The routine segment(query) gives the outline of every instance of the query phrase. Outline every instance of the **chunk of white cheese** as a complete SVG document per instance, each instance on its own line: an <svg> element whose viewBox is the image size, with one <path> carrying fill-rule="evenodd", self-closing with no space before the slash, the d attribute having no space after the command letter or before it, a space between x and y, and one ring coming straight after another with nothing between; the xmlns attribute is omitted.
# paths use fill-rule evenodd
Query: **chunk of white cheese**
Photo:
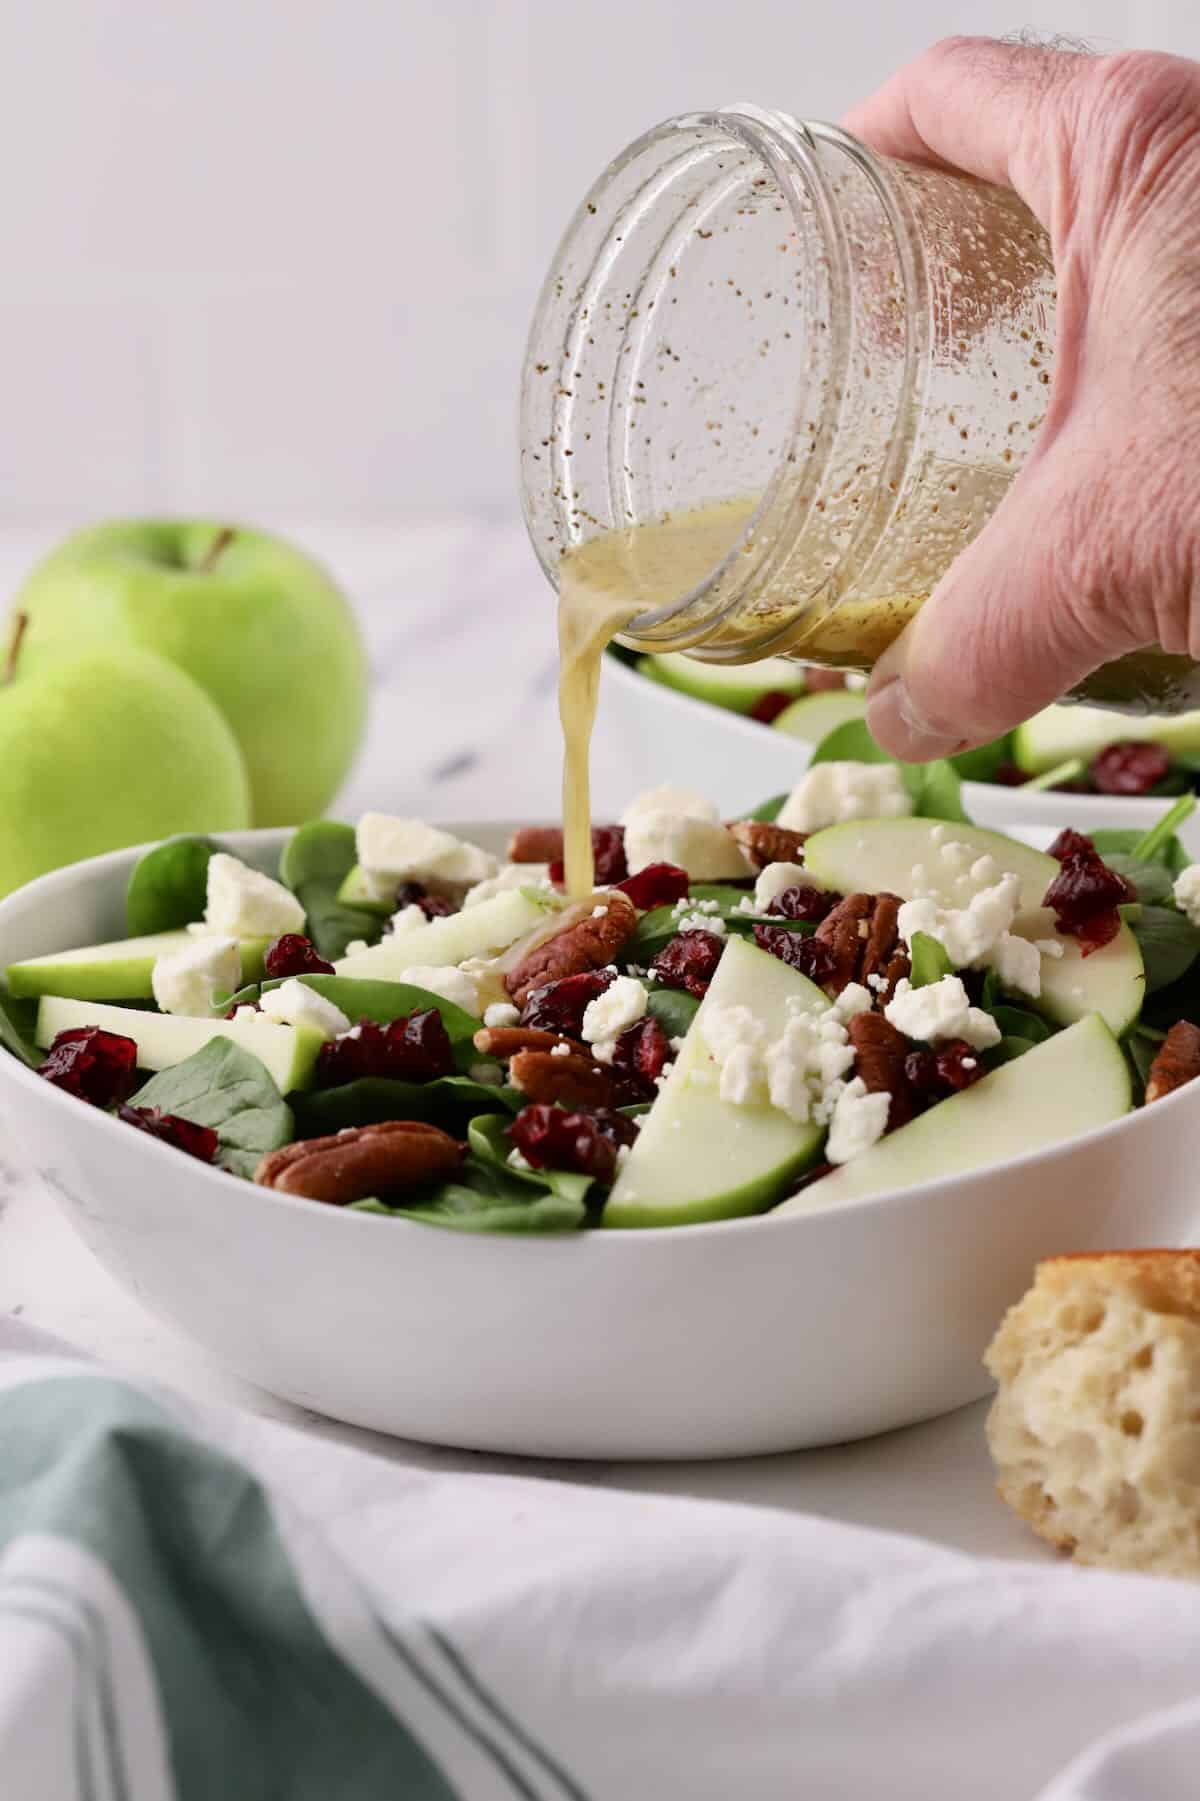
<svg viewBox="0 0 1200 1801"><path fill-rule="evenodd" d="M886 1129L891 1097L887 1092L868 1092L861 1078L855 1077L841 1089L834 1106L825 1152L826 1160L835 1165L847 1163L868 1149L881 1137Z"/></svg>
<svg viewBox="0 0 1200 1801"><path fill-rule="evenodd" d="M999 1028L990 1014L972 1005L959 976L947 975L936 982L914 989L907 978L898 981L893 997L884 1010L886 1020L908 1037L932 1044L951 1039L961 1039L976 1049L984 1049L999 1042L1001 1035Z"/></svg>
<svg viewBox="0 0 1200 1801"><path fill-rule="evenodd" d="M336 1005L298 978L289 978L277 987L264 990L260 1000L261 1012L269 1018L288 1025L310 1027L319 1031L328 1039L350 1031L351 1021Z"/></svg>
<svg viewBox="0 0 1200 1801"><path fill-rule="evenodd" d="M645 813L664 813L716 823L720 820L719 810L708 798L695 789L664 783L642 793L629 803L621 816L620 823L627 827L636 818Z"/></svg>
<svg viewBox="0 0 1200 1801"><path fill-rule="evenodd" d="M218 997L225 999L237 989L241 980L241 959L236 938L205 934L180 950L157 959L152 970L152 989L156 1004L163 1013L210 1017L216 1012Z"/></svg>
<svg viewBox="0 0 1200 1801"><path fill-rule="evenodd" d="M654 863L667 863L683 869L692 881L715 881L744 878L751 872L749 863L731 835L720 822L668 811L650 809L636 813L625 826L625 850L628 869L633 874Z"/></svg>
<svg viewBox="0 0 1200 1801"><path fill-rule="evenodd" d="M281 883L225 853L217 853L210 858L207 871L207 900L204 925L207 932L237 938L274 938L287 934L303 934L306 924L304 909L294 894Z"/></svg>
<svg viewBox="0 0 1200 1801"><path fill-rule="evenodd" d="M636 977L617 976L610 986L587 1005L582 1018L581 1035L584 1041L591 1045L597 1061L610 1063L616 1041L624 1031L639 1021L646 1014L648 998L646 987Z"/></svg>
<svg viewBox="0 0 1200 1801"><path fill-rule="evenodd" d="M758 876L753 895L754 910L761 913L766 912L778 896L790 888L807 884L808 878L803 865L789 862L775 862L767 865Z"/></svg>
<svg viewBox="0 0 1200 1801"><path fill-rule="evenodd" d="M1186 867L1177 877L1173 886L1173 896L1176 904L1194 926L1200 927L1200 863L1193 863Z"/></svg>
<svg viewBox="0 0 1200 1801"><path fill-rule="evenodd" d="M397 910L390 918L389 929L391 936L398 936L415 929L422 928L429 923L428 917L419 904L413 902Z"/></svg>
<svg viewBox="0 0 1200 1801"><path fill-rule="evenodd" d="M454 887L475 885L495 874L497 860L481 849L421 820L368 812L359 819L356 834L357 857L368 890L375 899L387 900L402 881L411 880Z"/></svg>
<svg viewBox="0 0 1200 1801"><path fill-rule="evenodd" d="M512 863L504 866L495 874L475 883L464 896L461 907L466 910L503 892L528 888L551 891L549 875L550 867L548 863Z"/></svg>
<svg viewBox="0 0 1200 1801"><path fill-rule="evenodd" d="M913 804L899 769L893 764L868 764L845 761L829 761L810 767L791 792L777 816L778 825L807 834L848 820L907 816L912 813Z"/></svg>
<svg viewBox="0 0 1200 1801"><path fill-rule="evenodd" d="M486 1028L498 1029L518 1025L520 1018L520 1009L508 1002L494 1002L486 1008L482 1019Z"/></svg>
<svg viewBox="0 0 1200 1801"><path fill-rule="evenodd" d="M428 966L415 966L402 970L398 980L421 988L477 1016L481 1013L479 985L474 975L459 967L450 965L444 967Z"/></svg>

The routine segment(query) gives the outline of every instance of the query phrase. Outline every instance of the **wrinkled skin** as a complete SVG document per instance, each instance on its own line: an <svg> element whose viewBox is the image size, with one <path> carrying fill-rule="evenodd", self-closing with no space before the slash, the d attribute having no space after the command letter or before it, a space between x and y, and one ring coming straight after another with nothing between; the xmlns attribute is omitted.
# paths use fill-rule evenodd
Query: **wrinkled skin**
<svg viewBox="0 0 1200 1801"><path fill-rule="evenodd" d="M1200 64L1145 51L1100 57L975 38L954 38L933 47L846 118L847 127L884 154L958 170L1016 189L1050 233L1059 281L1056 364L1050 407L1034 448L999 510L874 671L868 708L871 731L892 753L919 761L992 738L1054 700L1104 662L1150 643L1200 660L1200 509L1196 481L1200 440Z"/></svg>

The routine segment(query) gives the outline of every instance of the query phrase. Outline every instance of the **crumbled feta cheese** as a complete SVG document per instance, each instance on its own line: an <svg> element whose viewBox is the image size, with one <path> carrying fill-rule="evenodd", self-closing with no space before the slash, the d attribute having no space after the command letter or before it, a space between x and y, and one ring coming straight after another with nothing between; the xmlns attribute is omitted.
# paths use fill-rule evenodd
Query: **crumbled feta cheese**
<svg viewBox="0 0 1200 1801"><path fill-rule="evenodd" d="M962 1039L974 1049L984 1049L1000 1041L1001 1032L990 1014L971 1005L961 979L955 975L947 975L934 983L914 989L906 977L898 982L892 999L884 1009L885 1019L908 1037L928 1043L935 1043L948 1039Z"/></svg>
<svg viewBox="0 0 1200 1801"><path fill-rule="evenodd" d="M760 1048L750 1043L734 1045L722 1062L719 1083L720 1100L735 1106L760 1105L769 1098L765 1068Z"/></svg>
<svg viewBox="0 0 1200 1801"><path fill-rule="evenodd" d="M552 1056L560 1058L571 1055L571 1047L565 1043L560 1043L551 1047L550 1054Z"/></svg>
<svg viewBox="0 0 1200 1801"><path fill-rule="evenodd" d="M285 886L228 854L219 852L210 857L207 872L207 899L204 926L209 933L236 938L274 938L285 934L304 933L305 913L299 901Z"/></svg>
<svg viewBox="0 0 1200 1801"><path fill-rule="evenodd" d="M868 1092L861 1078L856 1077L841 1090L834 1107L825 1152L828 1162L837 1165L844 1164L868 1150L883 1134L886 1128L891 1098L887 1092Z"/></svg>
<svg viewBox="0 0 1200 1801"><path fill-rule="evenodd" d="M997 942L990 955L990 963L1001 983L1007 988L1038 998L1041 992L1041 953L1038 945L1027 939L1005 932Z"/></svg>
<svg viewBox="0 0 1200 1801"><path fill-rule="evenodd" d="M1173 896L1176 904L1194 926L1200 926L1200 863L1193 863L1184 869L1175 880L1173 887Z"/></svg>
<svg viewBox="0 0 1200 1801"><path fill-rule="evenodd" d="M941 859L953 873L966 874L975 860L975 854L971 847L958 841L950 841L942 845L939 855Z"/></svg>
<svg viewBox="0 0 1200 1801"><path fill-rule="evenodd" d="M776 820L781 827L809 833L837 823L857 819L909 816L914 805L896 765L830 761L811 766L790 794Z"/></svg>
<svg viewBox="0 0 1200 1801"><path fill-rule="evenodd" d="M256 1020L261 1016L256 1006L244 1003L236 1008L233 1015L233 1022L246 1024Z"/></svg>
<svg viewBox="0 0 1200 1801"><path fill-rule="evenodd" d="M962 1057L960 1066L964 1069L972 1070L978 1067L978 1063L977 1059L970 1057Z"/></svg>
<svg viewBox="0 0 1200 1801"><path fill-rule="evenodd" d="M356 835L357 857L369 891L375 899L389 899L400 882L410 880L458 886L475 885L496 873L496 859L480 849L420 820L367 812L359 820Z"/></svg>
<svg viewBox="0 0 1200 1801"><path fill-rule="evenodd" d="M298 978L289 978L277 987L264 990L260 1002L262 1013L276 1021L295 1026L312 1027L329 1039L350 1031L351 1021L337 1006Z"/></svg>
<svg viewBox="0 0 1200 1801"><path fill-rule="evenodd" d="M424 926L429 923L427 915L417 903L410 903L392 915L389 928L392 936L398 936Z"/></svg>
<svg viewBox="0 0 1200 1801"><path fill-rule="evenodd" d="M620 823L627 827L635 819L645 813L663 813L716 823L720 820L720 811L708 798L696 790L667 783L663 783L642 793L629 803L621 816Z"/></svg>
<svg viewBox="0 0 1200 1801"><path fill-rule="evenodd" d="M872 993L863 985L852 981L842 991L834 1001L829 1011L830 1015L843 1023L860 1013L870 1010L873 1004ZM886 988L886 977L882 983Z"/></svg>
<svg viewBox="0 0 1200 1801"><path fill-rule="evenodd" d="M971 881L979 888L994 885L998 876L998 867L994 859L989 854L984 854L971 864L968 874Z"/></svg>
<svg viewBox="0 0 1200 1801"><path fill-rule="evenodd" d="M914 898L923 896L930 892L928 872L924 864L914 864L912 871L911 884Z"/></svg>
<svg viewBox="0 0 1200 1801"><path fill-rule="evenodd" d="M1065 953L1065 946L1061 938L1054 939L1039 939L1035 941L1036 947L1040 955L1055 958L1062 958Z"/></svg>
<svg viewBox="0 0 1200 1801"><path fill-rule="evenodd" d="M629 872L633 874L653 863L665 862L684 869L692 881L714 881L743 878L750 873L749 863L731 835L719 821L665 810L646 809L633 814L625 827L625 853Z"/></svg>
<svg viewBox="0 0 1200 1801"><path fill-rule="evenodd" d="M697 910L680 916L678 924L680 932L701 930L719 938L727 935L726 921Z"/></svg>
<svg viewBox="0 0 1200 1801"><path fill-rule="evenodd" d="M473 1014L480 1014L478 982L473 974L462 968L451 965L442 967L414 966L402 971L398 980L417 986Z"/></svg>
<svg viewBox="0 0 1200 1801"><path fill-rule="evenodd" d="M883 993L888 988L888 978L880 974L869 974L866 978L866 983L868 987L877 993Z"/></svg>
<svg viewBox="0 0 1200 1801"><path fill-rule="evenodd" d="M750 907L742 903L740 910L761 913L766 912L779 895L792 887L805 884L808 879L803 865L789 862L775 862L767 865L758 876Z"/></svg>
<svg viewBox="0 0 1200 1801"><path fill-rule="evenodd" d="M549 863L511 863L504 866L494 875L477 882L467 890L462 902L463 910L468 909L503 892L525 888L551 891Z"/></svg>
<svg viewBox="0 0 1200 1801"><path fill-rule="evenodd" d="M486 1027L497 1029L518 1025L520 1018L520 1009L508 1002L497 1002L488 1006L483 1015L483 1022Z"/></svg>
<svg viewBox="0 0 1200 1801"><path fill-rule="evenodd" d="M618 976L605 991L588 1004L583 1015L581 1034L584 1041L594 1047L594 1054L600 1061L611 1061L611 1056L602 1058L599 1047L612 1044L627 1029L643 1017L646 1011L648 996L644 984L632 976Z"/></svg>
<svg viewBox="0 0 1200 1801"><path fill-rule="evenodd" d="M685 1041L685 1036L674 1037L669 1039L669 1047L677 1056L683 1048Z"/></svg>
<svg viewBox="0 0 1200 1801"><path fill-rule="evenodd" d="M355 956L365 951L370 947L367 941L365 940L354 940L347 944L344 954L346 957Z"/></svg>
<svg viewBox="0 0 1200 1801"><path fill-rule="evenodd" d="M241 980L241 960L236 937L202 936L173 953L157 958L152 968L152 988L155 1002L163 1013L211 1017L216 1010L216 995L227 997L237 989Z"/></svg>
<svg viewBox="0 0 1200 1801"><path fill-rule="evenodd" d="M1020 878L1009 871L997 883L974 894L965 909L945 908L932 898L924 897L905 902L899 910L897 923L899 935L909 944L917 931L923 932L940 942L955 968L971 967L985 962L993 948L1010 927L1016 915L1020 893ZM945 846L946 850L965 847Z"/></svg>

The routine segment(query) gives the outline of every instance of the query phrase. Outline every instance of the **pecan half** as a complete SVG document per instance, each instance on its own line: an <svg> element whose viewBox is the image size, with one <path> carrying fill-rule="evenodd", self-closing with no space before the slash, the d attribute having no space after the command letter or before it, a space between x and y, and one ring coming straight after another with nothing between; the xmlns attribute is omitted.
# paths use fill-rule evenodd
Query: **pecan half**
<svg viewBox="0 0 1200 1801"><path fill-rule="evenodd" d="M532 990L565 977L607 966L637 927L637 910L625 894L614 890L564 914L560 929L536 943L504 978L510 997L521 1007Z"/></svg>
<svg viewBox="0 0 1200 1801"><path fill-rule="evenodd" d="M856 1053L855 1071L870 1093L887 1092L891 1098L886 1129L890 1131L909 1122L916 1110L912 1089L905 1072L905 1062L911 1047L909 1040L879 1012L865 1012L852 1017L847 1024L847 1036Z"/></svg>
<svg viewBox="0 0 1200 1801"><path fill-rule="evenodd" d="M1151 1103L1200 1076L1200 1029L1187 1020L1179 1020L1170 1029L1149 1069L1145 1093L1145 1103Z"/></svg>
<svg viewBox="0 0 1200 1801"><path fill-rule="evenodd" d="M829 946L834 956L834 972L825 985L835 996L853 981L873 987L875 1006L881 1008L891 998L897 982L910 974L910 958L898 932L899 897L885 892L879 895L857 894L845 897L816 929L815 938ZM884 985L876 991L870 977L880 978Z"/></svg>
<svg viewBox="0 0 1200 1801"><path fill-rule="evenodd" d="M769 822L745 820L730 823L727 828L755 872L759 872L774 862L798 862L807 834L788 829Z"/></svg>
<svg viewBox="0 0 1200 1801"><path fill-rule="evenodd" d="M569 1050L587 1055L584 1045L569 1036L552 1031L519 1026L494 1028L483 1027L473 1035L474 1047L482 1054L504 1061L524 1051L549 1052L557 1046L566 1046Z"/></svg>
<svg viewBox="0 0 1200 1801"><path fill-rule="evenodd" d="M572 1052L566 1056L554 1055L548 1051L519 1051L509 1063L509 1082L532 1102L559 1103L567 1107L615 1107L618 1098L616 1086L610 1074L585 1052Z"/></svg>
<svg viewBox="0 0 1200 1801"><path fill-rule="evenodd" d="M333 1135L296 1142L266 1155L256 1169L254 1181L275 1190L339 1206L373 1195L412 1188L454 1172L465 1156L465 1147L436 1126L414 1121L390 1121L348 1129Z"/></svg>
<svg viewBox="0 0 1200 1801"><path fill-rule="evenodd" d="M563 832L561 827L531 825L518 828L510 838L506 859L511 863L548 863L563 858Z"/></svg>

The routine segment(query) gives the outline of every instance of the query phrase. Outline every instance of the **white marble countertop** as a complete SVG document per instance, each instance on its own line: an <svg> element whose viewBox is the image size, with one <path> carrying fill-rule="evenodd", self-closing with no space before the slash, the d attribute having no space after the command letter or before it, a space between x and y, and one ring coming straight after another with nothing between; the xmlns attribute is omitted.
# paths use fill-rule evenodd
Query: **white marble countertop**
<svg viewBox="0 0 1200 1801"><path fill-rule="evenodd" d="M368 805L447 819L556 815L559 765L554 689L555 649L552 602L519 527L433 520L400 530L300 527L292 533L327 560L358 603L370 647L376 689L367 747L339 808L349 818ZM857 1445L760 1459L689 1465L534 1465L390 1440L306 1414L223 1371L119 1289L76 1239L39 1183L22 1173L19 1145L0 1146L0 1314L14 1314L122 1367L166 1381L199 1399L245 1407L403 1462L438 1468L534 1470L537 1474L649 1492L680 1493L800 1510L912 1533L983 1554L1037 1559L1045 1555L995 1498L982 1435L982 1403L935 1422ZM597 812L616 812L628 795L662 775L616 725L607 731L602 704L593 776ZM60 534L49 530L0 538L0 582L8 593L29 561Z"/></svg>

